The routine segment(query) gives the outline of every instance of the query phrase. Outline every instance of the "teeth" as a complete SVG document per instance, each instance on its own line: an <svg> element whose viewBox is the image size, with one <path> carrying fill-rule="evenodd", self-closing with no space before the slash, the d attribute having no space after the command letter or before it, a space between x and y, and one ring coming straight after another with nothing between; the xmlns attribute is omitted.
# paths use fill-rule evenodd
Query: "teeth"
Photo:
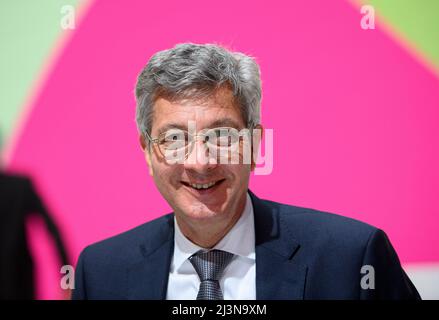
<svg viewBox="0 0 439 320"><path fill-rule="evenodd" d="M214 185L217 182L211 182L207 184L190 184L190 186L196 189L206 189Z"/></svg>

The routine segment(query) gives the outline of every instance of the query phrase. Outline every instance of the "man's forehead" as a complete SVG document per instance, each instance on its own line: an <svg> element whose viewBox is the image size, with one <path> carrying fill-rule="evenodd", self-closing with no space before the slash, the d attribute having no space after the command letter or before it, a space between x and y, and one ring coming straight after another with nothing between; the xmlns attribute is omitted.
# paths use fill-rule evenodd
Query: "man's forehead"
<svg viewBox="0 0 439 320"><path fill-rule="evenodd" d="M172 102L162 98L160 98L155 102L153 112L156 119L163 117L181 117L204 118L221 116L223 114L228 114L230 115L239 114L240 110L232 103L227 104L225 103L216 103L216 101L212 101L200 102L196 101Z"/></svg>
<svg viewBox="0 0 439 320"><path fill-rule="evenodd" d="M210 128L223 127L230 127L234 128L239 129L243 126L241 121L227 117L219 118L210 121L203 121L203 122L191 120L185 121L173 121L171 120L167 122L160 125L156 131L163 132L170 129L175 128L186 130L191 127L193 128L194 126L198 129Z"/></svg>
<svg viewBox="0 0 439 320"><path fill-rule="evenodd" d="M158 99L154 107L153 124L153 128L161 132L165 131L169 128L179 128L184 129L188 128L190 122L195 123L198 129L202 129L205 127L217 127L221 126L234 127L238 128L244 125L240 110L233 103L225 104L217 104L216 101L210 101L210 103L199 103L195 101L175 102L171 102L165 99Z"/></svg>

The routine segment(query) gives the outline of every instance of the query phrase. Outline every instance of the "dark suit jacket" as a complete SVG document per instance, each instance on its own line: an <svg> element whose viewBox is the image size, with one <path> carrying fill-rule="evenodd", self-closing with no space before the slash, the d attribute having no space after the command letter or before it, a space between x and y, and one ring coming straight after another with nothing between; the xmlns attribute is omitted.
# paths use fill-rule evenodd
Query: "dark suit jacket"
<svg viewBox="0 0 439 320"><path fill-rule="evenodd" d="M256 299L419 299L419 294L401 267L398 257L384 232L367 224L337 215L260 199L250 192L254 210L256 250ZM77 264L73 299L165 299L170 265L173 254L174 238L174 225L173 214L168 214L122 234L87 247L81 254ZM360 285L361 277L366 275L359 272L363 265L372 265L375 271L375 289L362 289Z"/></svg>
<svg viewBox="0 0 439 320"><path fill-rule="evenodd" d="M34 299L34 284L33 263L27 241L26 228L25 229L26 220L30 214L37 214L43 219L48 230L55 241L60 258L63 265L68 264L67 254L60 234L52 218L34 188L30 179L26 177L13 175L0 172L0 299Z"/></svg>

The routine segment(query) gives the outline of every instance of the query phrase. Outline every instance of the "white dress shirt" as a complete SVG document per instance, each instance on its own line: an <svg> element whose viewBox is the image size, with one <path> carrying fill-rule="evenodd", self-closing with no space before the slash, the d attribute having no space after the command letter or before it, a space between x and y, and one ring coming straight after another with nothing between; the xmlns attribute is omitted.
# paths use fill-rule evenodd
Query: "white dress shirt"
<svg viewBox="0 0 439 320"><path fill-rule="evenodd" d="M256 300L256 271L255 238L253 209L251 199L247 192L246 204L245 208L240 218L232 228L226 235L213 249L223 250L234 254L235 256L226 268L220 281L220 284L223 294L225 300L234 300L238 299L249 300ZM188 259L193 254L199 250L203 249L192 242L183 235L174 216L174 249L173 258L171 263L167 291L167 300L174 300L180 299L185 300L195 300L198 293L200 282L198 275Z"/></svg>

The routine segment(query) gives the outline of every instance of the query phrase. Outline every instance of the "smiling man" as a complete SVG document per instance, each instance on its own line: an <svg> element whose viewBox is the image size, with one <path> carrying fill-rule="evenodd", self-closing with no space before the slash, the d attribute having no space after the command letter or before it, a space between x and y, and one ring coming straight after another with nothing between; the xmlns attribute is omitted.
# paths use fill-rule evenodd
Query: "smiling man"
<svg viewBox="0 0 439 320"><path fill-rule="evenodd" d="M255 167L255 155L259 147L262 128L260 120L261 85L259 68L254 59L241 53L231 52L218 45L199 45L187 43L155 54L140 74L136 85L137 119L141 146L151 175L159 191L173 209L172 213L117 236L87 247L80 255L76 271L73 299L418 299L419 295L401 267L397 256L384 232L369 225L333 214L260 199L248 189L250 173Z"/></svg>

